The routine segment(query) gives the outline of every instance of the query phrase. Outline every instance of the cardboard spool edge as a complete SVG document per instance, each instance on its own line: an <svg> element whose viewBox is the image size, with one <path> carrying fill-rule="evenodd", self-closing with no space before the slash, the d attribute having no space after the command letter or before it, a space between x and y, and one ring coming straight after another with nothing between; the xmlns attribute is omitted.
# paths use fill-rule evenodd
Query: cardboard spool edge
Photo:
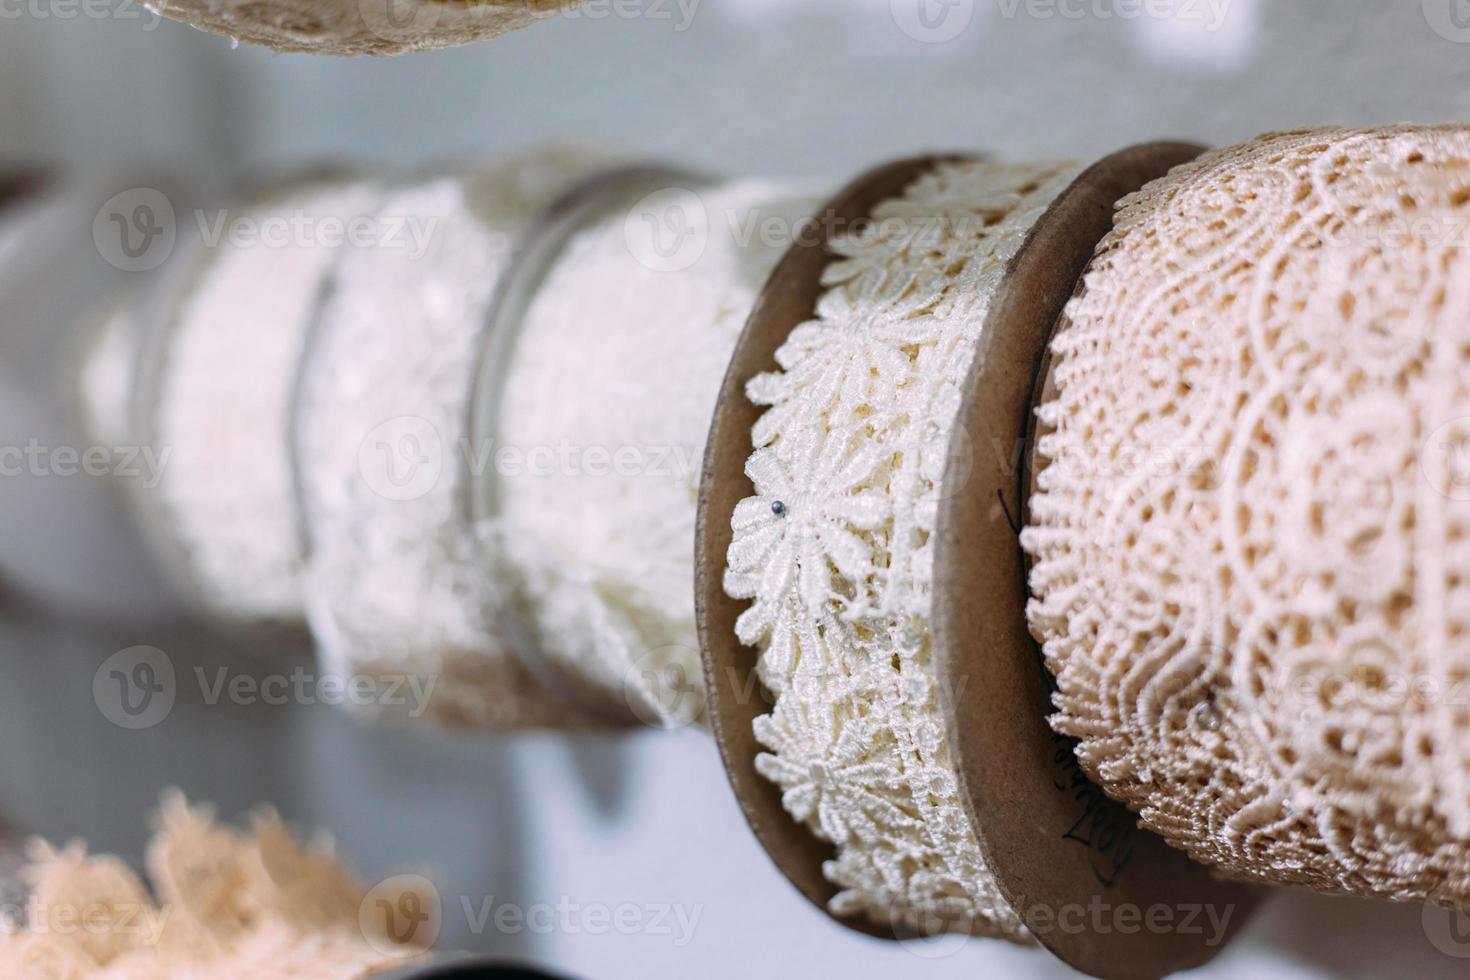
<svg viewBox="0 0 1470 980"><path fill-rule="evenodd" d="M1017 538L1033 476L1034 405L1051 372L1047 351L1064 306L1076 291L1096 246L1111 229L1115 205L1121 198L1200 154L1201 146L1156 142L1124 149L1089 168L1056 200L1029 233L992 305L951 442L946 484L962 487L941 503L935 548L934 634L936 666L952 754L968 812L983 854L1004 896L1027 921L1037 909L1054 917L1063 909L1168 908L1179 928L1090 928L1061 928L1033 929L1042 945L1075 970L1106 978L1154 978L1207 963L1226 944L1209 928L1186 932L1182 920L1190 908L1213 906L1217 916L1230 909L1228 938L1247 917L1258 893L1253 888L1222 880L1138 825L1137 817L1089 781L1075 759L1073 744L1050 729L1052 681L1026 623L1027 566Z"/></svg>
<svg viewBox="0 0 1470 980"><path fill-rule="evenodd" d="M705 453L699 494L695 549L696 616L707 690L707 718L717 743L729 781L748 824L772 861L801 894L829 915L828 902L839 890L824 877L823 864L837 855L783 808L780 788L757 773L753 762L762 748L754 737L753 720L769 711L772 703L755 676L757 652L738 643L734 623L749 603L728 597L722 588L726 556L732 537L731 519L736 505L755 491L743 468L753 449L750 433L763 410L745 398L745 383L755 375L776 369L775 353L796 326L813 318L822 291L821 276L832 256L827 246L834 232L869 217L876 206L902 193L917 179L943 163L972 158L961 153L910 158L869 171L832 198L816 217L820 233L796 242L777 265L757 301L735 349L721 389ZM859 917L833 918L844 925L880 939L906 938Z"/></svg>

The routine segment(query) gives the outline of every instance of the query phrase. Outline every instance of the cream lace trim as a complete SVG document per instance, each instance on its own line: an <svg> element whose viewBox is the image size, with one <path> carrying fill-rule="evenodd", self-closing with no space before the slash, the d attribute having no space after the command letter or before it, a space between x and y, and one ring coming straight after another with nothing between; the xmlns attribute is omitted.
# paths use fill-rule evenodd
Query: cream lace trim
<svg viewBox="0 0 1470 980"><path fill-rule="evenodd" d="M503 512L487 530L503 558L512 615L531 625L539 644L538 653L592 699L655 727L679 727L699 718L704 702L692 590L694 529L703 445L725 368L761 285L785 250L784 236L761 236L751 230L773 222L790 229L818 206L785 184L753 179L705 189L690 201L703 212L700 253L687 268L661 269L630 248L626 225L631 196L574 237L551 269L527 315L505 385L500 443L526 452L566 450L561 463L497 474Z"/></svg>
<svg viewBox="0 0 1470 980"><path fill-rule="evenodd" d="M771 406L756 425L747 471L758 493L736 507L725 585L731 597L755 600L736 625L739 638L760 648L759 677L776 698L774 710L756 721L757 738L771 751L757 758L758 771L782 787L787 810L838 851L825 874L843 890L831 901L832 912L914 932L962 931L1025 940L1025 930L990 878L962 805L938 703L930 646L931 543L952 425L991 297L1029 228L1076 172L1067 166L957 163L940 166L876 210L870 228L835 239L817 319L797 327L776 356L782 370L752 379L747 392L754 403Z"/></svg>
<svg viewBox="0 0 1470 980"><path fill-rule="evenodd" d="M302 617L301 580L303 558L289 454L291 388L317 296L338 249L310 241L235 247L221 241L180 309L163 360L157 403L151 406L158 445L171 453L155 494L167 528L177 542L180 564L211 608L246 619L296 621ZM257 221L351 219L369 211L380 191L369 184L317 184L253 206L247 216Z"/></svg>
<svg viewBox="0 0 1470 980"><path fill-rule="evenodd" d="M1023 542L1036 558L1030 619L1060 684L1054 727L1080 739L1081 763L1152 828L1202 861L1237 875L1340 892L1470 903L1470 657L1470 515L1464 464L1470 395L1470 128L1456 126L1278 134L1208 155L1125 201L1055 341L1057 397L1040 414L1056 431L1040 444L1049 459Z"/></svg>
<svg viewBox="0 0 1470 980"><path fill-rule="evenodd" d="M544 153L518 158L463 178L446 177L402 189L382 204L382 224L413 218L425 238L422 255L399 240L348 251L336 273L336 293L323 311L302 386L297 427L301 485L311 546L304 582L307 614L326 669L345 678L376 677L385 692L407 677L425 684L426 704L384 704L382 714L426 718L454 727L563 726L575 719L539 685L512 652L495 612L501 602L500 585L486 568L466 498L475 467L483 465L485 447L469 445L468 409L494 288L509 266L519 237L556 198L593 170L596 162L580 154Z"/></svg>

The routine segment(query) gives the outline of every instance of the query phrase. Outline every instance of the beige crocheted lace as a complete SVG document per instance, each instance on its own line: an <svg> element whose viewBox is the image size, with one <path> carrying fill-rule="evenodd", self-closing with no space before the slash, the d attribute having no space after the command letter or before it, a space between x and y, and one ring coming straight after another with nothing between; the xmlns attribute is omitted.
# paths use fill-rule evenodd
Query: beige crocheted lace
<svg viewBox="0 0 1470 980"><path fill-rule="evenodd" d="M1055 728L1080 740L1081 763L1150 827L1197 859L1234 875L1342 892L1470 904L1470 493L1464 452L1470 427L1470 127L1450 126L1280 133L1207 155L1126 199L1054 341L1057 397L1042 408L1044 469L1023 542L1035 558L1030 619L1059 683Z"/></svg>
<svg viewBox="0 0 1470 980"><path fill-rule="evenodd" d="M0 977L38 980L354 980L408 964L426 953L421 947L395 945L386 933L369 933L374 916L359 915L366 893L328 850L303 848L272 812L256 816L249 835L216 825L209 809L189 807L180 794L166 794L146 860L157 899L122 861L111 857L89 857L80 842L58 850L37 840L30 845L24 875L30 891L21 919L0 929Z"/></svg>
<svg viewBox="0 0 1470 980"><path fill-rule="evenodd" d="M770 407L756 425L747 470L758 494L736 508L724 588L732 597L755 600L736 625L741 642L760 647L759 679L777 697L773 712L756 720L756 736L769 751L756 759L757 770L783 788L786 809L838 852L824 872L841 890L830 903L834 915L865 917L881 927L924 933L951 931L1025 939L1025 929L992 880L964 810L948 749L931 652L932 541L951 431L991 298L1030 227L1076 172L1067 166L957 163L940 165L899 197L879 205L867 230L835 238L816 319L796 328L776 356L782 370L755 378L747 388L752 402Z"/></svg>

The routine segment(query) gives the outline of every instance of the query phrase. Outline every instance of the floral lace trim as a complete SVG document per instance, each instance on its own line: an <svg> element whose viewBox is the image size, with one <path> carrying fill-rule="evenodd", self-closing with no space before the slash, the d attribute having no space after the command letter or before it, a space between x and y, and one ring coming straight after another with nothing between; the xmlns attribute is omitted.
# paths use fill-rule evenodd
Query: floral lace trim
<svg viewBox="0 0 1470 980"><path fill-rule="evenodd" d="M842 890L830 903L834 915L863 915L879 925L922 933L956 931L1026 940L1024 927L991 880L962 805L941 716L929 632L933 533L959 397L992 297L1027 231L1077 172L1068 166L954 163L938 166L902 195L879 206L868 229L835 240L816 319L797 327L776 356L781 370L754 378L746 389L753 402L769 407L753 430L755 450L746 467L758 494L737 505L724 585L731 597L755 600L736 625L741 642L759 647L759 678L776 696L774 710L754 723L758 739L770 751L757 757L757 770L784 790L785 808L838 851L824 871Z"/></svg>

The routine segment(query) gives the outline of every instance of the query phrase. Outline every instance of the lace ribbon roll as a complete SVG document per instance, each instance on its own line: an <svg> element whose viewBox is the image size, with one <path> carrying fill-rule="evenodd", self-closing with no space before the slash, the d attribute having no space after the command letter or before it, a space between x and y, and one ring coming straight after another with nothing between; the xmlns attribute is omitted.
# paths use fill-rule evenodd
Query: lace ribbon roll
<svg viewBox="0 0 1470 980"><path fill-rule="evenodd" d="M831 913L908 933L955 931L1029 941L1020 918L993 884L961 801L935 684L929 627L933 530L961 382L970 367L990 300L1031 226L1078 172L1071 165L970 162L942 162L873 213L868 227L834 238L816 319L795 329L776 356L782 370L754 378L746 390L752 402L769 407L751 434L755 450L746 467L757 494L736 507L724 582L730 597L755 600L735 625L740 641L759 648L759 680L775 697L773 710L754 724L763 747L756 769L782 788L790 814L837 850L825 876L841 889L830 902Z"/></svg>
<svg viewBox="0 0 1470 980"><path fill-rule="evenodd" d="M389 55L454 46L499 36L579 5L583 0L495 0L488 2L461 3L450 0L326 0L156 0L147 6L160 14L202 30L286 52L304 52L340 56Z"/></svg>
<svg viewBox="0 0 1470 980"><path fill-rule="evenodd" d="M289 450L294 378L324 282L347 237L382 192L373 184L315 180L290 184L250 204L218 213L218 242L206 243L168 310L149 325L137 381L138 428L145 442L169 454L157 485L138 493L165 565L204 608L224 620L246 623L291 623L302 619L303 544ZM97 353L112 354L106 339Z"/></svg>
<svg viewBox="0 0 1470 980"><path fill-rule="evenodd" d="M520 238L567 188L591 170L593 163L568 154L539 154L467 176L447 176L408 186L389 195L375 218L384 235L374 246L345 252L312 338L299 381L295 447L310 546L305 583L308 619L327 669L341 676L379 678L384 692L405 679L422 686L417 696L376 706L388 714L426 716L448 725L482 727L566 724L569 712L545 696L510 650L493 611L501 602L493 577L480 558L467 493L480 454L467 438L471 396L491 303Z"/></svg>
<svg viewBox="0 0 1470 980"><path fill-rule="evenodd" d="M493 442L514 455L518 465L492 468L488 529L510 585L511 614L534 632L539 669L600 713L669 728L694 721L704 705L692 590L696 502L705 440L729 357L765 279L819 201L788 185L754 180L691 189L633 176L566 243L534 294L507 359Z"/></svg>
<svg viewBox="0 0 1470 980"><path fill-rule="evenodd" d="M1463 698L1470 624L1470 522L1462 463L1470 382L1470 260L1463 237L1470 214L1470 127L1446 126L1278 133L1199 158L1127 200L1057 329L1051 399L1041 409L1043 470L1023 543L1034 557L1030 620L1057 680L1055 729L1078 739L1082 765L1156 832L1200 861L1235 876L1346 893L1470 904L1470 709Z"/></svg>

